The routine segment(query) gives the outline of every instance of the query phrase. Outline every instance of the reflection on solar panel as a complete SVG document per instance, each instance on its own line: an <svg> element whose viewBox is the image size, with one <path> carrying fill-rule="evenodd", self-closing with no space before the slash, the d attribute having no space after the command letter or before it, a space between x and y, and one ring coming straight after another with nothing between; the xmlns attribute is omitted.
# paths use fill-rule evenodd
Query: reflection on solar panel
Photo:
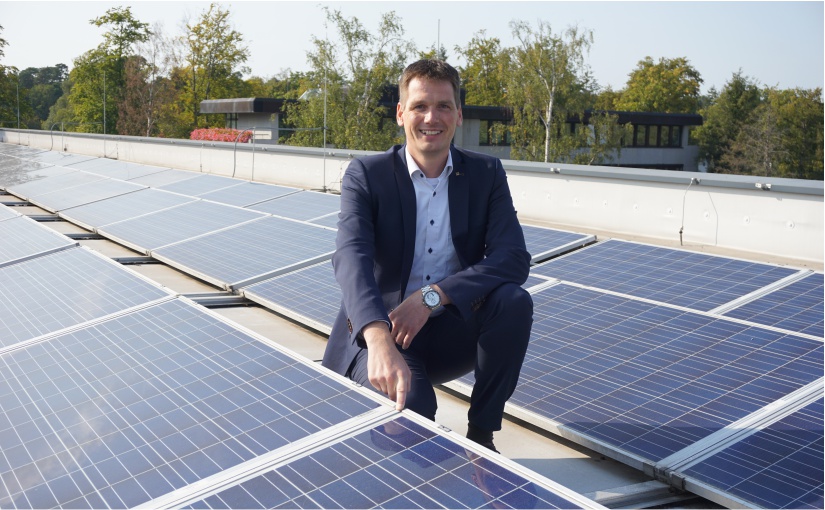
<svg viewBox="0 0 825 510"><path fill-rule="evenodd" d="M595 236L587 234L583 234L541 227L526 225L522 225L527 249L531 256L531 263L537 263L557 255L591 243L595 241Z"/></svg>
<svg viewBox="0 0 825 510"><path fill-rule="evenodd" d="M50 163L55 165L64 166L68 166L80 162L92 159L95 157L85 155L64 153L56 151L46 151L24 156L27 159L34 161Z"/></svg>
<svg viewBox="0 0 825 510"><path fill-rule="evenodd" d="M238 185L203 194L201 198L221 203L243 207L285 195L297 192L297 188L292 188L253 182L244 182Z"/></svg>
<svg viewBox="0 0 825 510"><path fill-rule="evenodd" d="M340 210L340 196L317 192L303 191L253 205L248 208L292 219L308 221Z"/></svg>
<svg viewBox="0 0 825 510"><path fill-rule="evenodd" d="M0 479L10 482L0 488L0 507L48 508L52 507L121 508L135 506L378 407L378 403L360 392L228 325L202 309L178 299L148 307L48 339L0 356L0 428Z"/></svg>
<svg viewBox="0 0 825 510"><path fill-rule="evenodd" d="M799 508L822 509L823 505L823 401L821 397L802 409L774 423L686 470L684 474L740 498L754 507L771 508Z"/></svg>
<svg viewBox="0 0 825 510"><path fill-rule="evenodd" d="M105 158L96 159L74 164L70 167L116 179L127 180L163 171L169 168L151 166Z"/></svg>
<svg viewBox="0 0 825 510"><path fill-rule="evenodd" d="M87 228L92 229L112 223L134 218L186 203L196 200L192 197L147 188L135 192L64 210L60 212L60 216L68 219Z"/></svg>
<svg viewBox="0 0 825 510"><path fill-rule="evenodd" d="M823 342L709 316L560 284L534 294L534 319L531 340L516 390L508 405L515 414L524 409L543 424L556 424L610 448L655 462L823 376Z"/></svg>
<svg viewBox="0 0 825 510"><path fill-rule="evenodd" d="M796 270L775 266L629 242L608 240L550 261L532 269L533 273L593 287L703 311L708 311L794 274Z"/></svg>
<svg viewBox="0 0 825 510"><path fill-rule="evenodd" d="M192 196L197 196L225 188L242 184L244 182L239 180L221 176L200 174L193 178L180 181L158 187L162 190L179 193Z"/></svg>
<svg viewBox="0 0 825 510"><path fill-rule="evenodd" d="M184 180L193 178L200 175L199 173L180 170L170 169L135 178L129 179L130 182L141 184L152 187L158 187Z"/></svg>
<svg viewBox="0 0 825 510"><path fill-rule="evenodd" d="M813 273L800 280L781 288L742 306L725 313L726 316L742 319L787 330L823 338L823 273Z"/></svg>
<svg viewBox="0 0 825 510"><path fill-rule="evenodd" d="M286 274L243 288L242 292L245 297L264 306L324 333L329 334L341 304L341 292L329 260L303 269Z"/></svg>
<svg viewBox="0 0 825 510"><path fill-rule="evenodd" d="M195 502L189 502L187 508L523 508L601 508L601 506L545 480L531 479L502 462L472 448L465 447L432 428L405 417L398 417L316 450Z"/></svg>
<svg viewBox="0 0 825 510"><path fill-rule="evenodd" d="M77 243L58 233L26 217L21 216L0 222L0 267L19 261L67 248L76 245Z"/></svg>
<svg viewBox="0 0 825 510"><path fill-rule="evenodd" d="M136 249L147 251L223 228L264 217L264 214L244 209L203 201L195 201L144 216L107 225L98 231Z"/></svg>
<svg viewBox="0 0 825 510"><path fill-rule="evenodd" d="M16 160L16 164L12 165L4 165L0 170L0 185L5 189L31 181L35 181L76 171L67 167L59 167L51 165L20 160Z"/></svg>
<svg viewBox="0 0 825 510"><path fill-rule="evenodd" d="M230 285L234 287L247 284L326 259L330 258L335 248L335 232L322 228L273 217L266 218L237 227L162 248L153 252L153 256L168 263L218 285Z"/></svg>
<svg viewBox="0 0 825 510"><path fill-rule="evenodd" d="M104 178L101 176L87 173L80 171L73 172L37 180L14 186L8 188L8 191L23 198L35 197L47 193L81 185L87 184Z"/></svg>
<svg viewBox="0 0 825 510"><path fill-rule="evenodd" d="M0 268L0 349L32 338L166 297L168 293L123 268L112 261L83 248L73 248Z"/></svg>
<svg viewBox="0 0 825 510"><path fill-rule="evenodd" d="M137 191L144 188L143 186L115 179L105 179L90 182L83 185L55 191L31 197L30 201L50 211L59 211L73 207Z"/></svg>

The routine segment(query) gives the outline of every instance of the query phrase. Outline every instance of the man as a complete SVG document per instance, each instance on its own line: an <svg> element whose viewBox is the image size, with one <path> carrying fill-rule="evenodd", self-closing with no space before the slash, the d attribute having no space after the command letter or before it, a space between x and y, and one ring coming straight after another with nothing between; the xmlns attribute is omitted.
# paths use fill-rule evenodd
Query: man
<svg viewBox="0 0 825 510"><path fill-rule="evenodd" d="M500 160L487 156L457 149L451 145L456 128L462 124L458 71L442 61L422 60L409 65L399 80L398 124L405 129L406 143L382 154L354 160L343 177L334 270L343 295L342 308L332 330L322 364L395 400L397 409L407 408L434 420L437 404L433 387L475 370L476 380L471 399L467 437L495 451L492 432L500 430L504 405L514 390L529 339L532 317L532 299L520 286L529 274L529 258Z"/></svg>

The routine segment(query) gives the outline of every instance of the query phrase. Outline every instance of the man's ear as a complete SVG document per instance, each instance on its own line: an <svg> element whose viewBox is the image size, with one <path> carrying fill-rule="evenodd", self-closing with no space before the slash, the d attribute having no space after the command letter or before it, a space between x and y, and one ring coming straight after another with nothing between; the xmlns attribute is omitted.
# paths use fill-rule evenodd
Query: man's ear
<svg viewBox="0 0 825 510"><path fill-rule="evenodd" d="M459 106L458 111L458 113L457 126L461 126L463 122L463 117L462 110Z"/></svg>
<svg viewBox="0 0 825 510"><path fill-rule="evenodd" d="M403 126L403 107L401 103L399 103L401 102L397 103L396 115L396 119L397 123L399 126Z"/></svg>

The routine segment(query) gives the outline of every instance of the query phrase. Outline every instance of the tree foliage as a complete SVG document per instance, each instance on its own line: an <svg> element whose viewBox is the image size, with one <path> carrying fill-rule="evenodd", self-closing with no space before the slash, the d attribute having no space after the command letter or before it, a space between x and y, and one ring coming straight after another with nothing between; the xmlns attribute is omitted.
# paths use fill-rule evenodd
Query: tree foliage
<svg viewBox="0 0 825 510"><path fill-rule="evenodd" d="M658 63L649 57L644 57L630 74L627 85L616 103L616 109L632 112L697 113L699 104L699 89L703 82L702 77L686 58L660 58Z"/></svg>
<svg viewBox="0 0 825 510"><path fill-rule="evenodd" d="M0 126L17 127L17 101L16 97L18 84L18 79L17 68L0 64ZM4 57L5 53L4 47L9 44L4 38L0 37L0 58ZM0 26L0 33L4 29Z"/></svg>
<svg viewBox="0 0 825 510"><path fill-rule="evenodd" d="M456 52L462 55L467 64L459 69L466 95L465 103L469 105L494 106L500 106L507 103L507 78L510 62L508 52L502 50L500 39L492 37L488 38L485 31L481 30L475 34L466 47L456 47Z"/></svg>
<svg viewBox="0 0 825 510"><path fill-rule="evenodd" d="M394 12L383 13L377 30L371 31L365 28L357 18L345 18L340 11L325 8L327 21L335 30L337 37L334 41L313 37L314 49L307 54L312 70L309 74L312 87L300 102L290 105L287 110L288 121L298 130L289 139L290 144L320 147L323 143L323 132L316 129L324 126L324 115L326 110L327 144L359 150L384 150L399 141L398 128L392 119L392 111L380 104L388 85L396 81L414 48L403 37L403 27L401 21Z"/></svg>

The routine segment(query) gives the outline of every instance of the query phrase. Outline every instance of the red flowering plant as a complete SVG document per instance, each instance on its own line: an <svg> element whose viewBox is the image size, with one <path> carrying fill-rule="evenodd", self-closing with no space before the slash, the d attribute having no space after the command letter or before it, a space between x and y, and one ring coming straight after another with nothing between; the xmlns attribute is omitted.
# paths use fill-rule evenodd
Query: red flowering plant
<svg viewBox="0 0 825 510"><path fill-rule="evenodd" d="M229 128L202 128L191 131L190 138L192 140L221 141L222 142L235 142L237 140L242 143L248 143L252 136L252 132L247 130L245 131ZM240 133L240 138L237 137Z"/></svg>

